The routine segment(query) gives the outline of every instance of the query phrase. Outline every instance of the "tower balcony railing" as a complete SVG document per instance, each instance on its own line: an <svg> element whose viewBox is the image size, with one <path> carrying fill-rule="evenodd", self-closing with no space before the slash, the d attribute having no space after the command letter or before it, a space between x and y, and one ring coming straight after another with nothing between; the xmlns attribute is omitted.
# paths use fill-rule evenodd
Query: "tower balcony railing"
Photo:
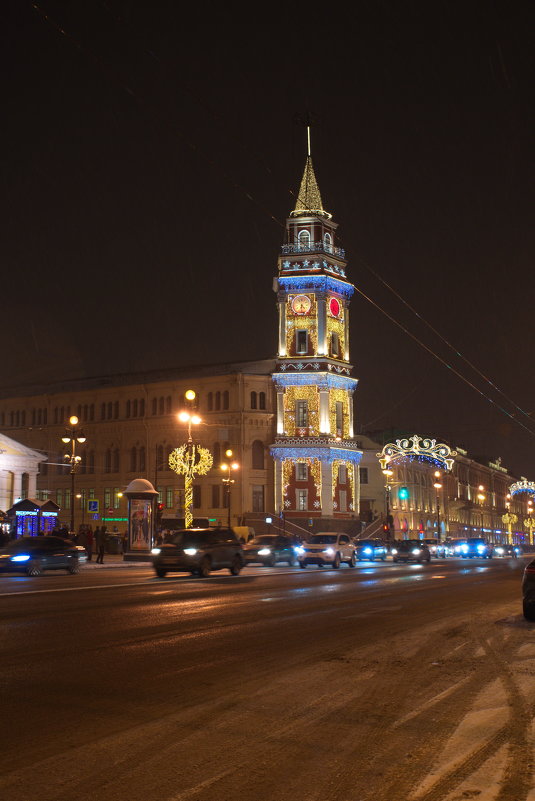
<svg viewBox="0 0 535 801"><path fill-rule="evenodd" d="M282 254L306 253L323 252L340 258L345 259L345 250L321 241L307 244L286 244L282 245Z"/></svg>

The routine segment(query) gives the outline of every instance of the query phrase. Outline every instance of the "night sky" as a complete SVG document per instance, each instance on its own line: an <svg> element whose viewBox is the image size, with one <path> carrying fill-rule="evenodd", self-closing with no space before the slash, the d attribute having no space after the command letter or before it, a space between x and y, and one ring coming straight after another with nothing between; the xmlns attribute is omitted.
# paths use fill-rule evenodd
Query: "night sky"
<svg viewBox="0 0 535 801"><path fill-rule="evenodd" d="M286 218L293 207L306 157L305 131L297 119L307 111L313 113L312 155L324 205L339 224L339 245L347 250L349 279L378 306L356 293L351 306L352 362L360 382L356 398L357 425L369 429L392 426L457 442L475 456L499 457L514 472L535 480L535 384L533 358L534 279L533 192L533 4L529 2L381 2L351 5L242 5L121 2L117 0L25 3L3 4L3 47L9 80L4 95L2 258L4 269L2 385L7 388L34 381L276 356L277 322L272 282ZM381 308L514 417L507 416L438 361L383 314ZM508 398L503 397L422 322L427 321Z"/></svg>

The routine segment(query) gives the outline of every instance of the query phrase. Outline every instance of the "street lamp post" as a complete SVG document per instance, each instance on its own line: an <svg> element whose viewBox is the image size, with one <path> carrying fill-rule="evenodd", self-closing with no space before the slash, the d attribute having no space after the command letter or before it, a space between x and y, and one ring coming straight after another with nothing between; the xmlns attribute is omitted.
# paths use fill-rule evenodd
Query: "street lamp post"
<svg viewBox="0 0 535 801"><path fill-rule="evenodd" d="M193 503L193 480L195 475L204 475L209 471L213 463L212 455L207 449L193 444L192 431L192 425L199 425L203 420L197 415L184 410L177 415L180 422L187 423L188 431L188 438L187 443L173 450L169 456L169 465L174 472L184 476L184 514L185 528L191 528L193 521L192 507ZM189 390L184 394L187 401L192 402L196 396L194 390Z"/></svg>
<svg viewBox="0 0 535 801"><path fill-rule="evenodd" d="M439 544L441 540L440 519L440 500L439 491L442 486L441 480L440 482L441 474L438 470L434 472L434 488L437 490L436 495L436 503L437 525L437 539Z"/></svg>
<svg viewBox="0 0 535 801"><path fill-rule="evenodd" d="M82 517L82 525L84 525L85 521L85 505L86 501L85 494L85 489L82 489L81 492L76 494L76 498L80 500L81 501Z"/></svg>
<svg viewBox="0 0 535 801"><path fill-rule="evenodd" d="M62 442L66 444L71 443L71 449L70 453L66 453L64 458L69 462L71 467L70 471L71 479L71 511L70 532L74 535L75 505L75 475L78 465L81 460L80 456L76 455L76 442L81 444L86 442L86 438L82 431L78 431L76 427L79 421L77 416L72 415L69 420L70 428L68 428L64 437L62 437Z"/></svg>
<svg viewBox="0 0 535 801"><path fill-rule="evenodd" d="M231 485L234 481L231 476L233 470L239 469L239 463L231 461L234 452L230 449L226 449L225 454L228 460L221 464L221 470L226 471L228 476L222 480L226 487L226 503L228 511L228 528L231 529Z"/></svg>
<svg viewBox="0 0 535 801"><path fill-rule="evenodd" d="M390 496L391 486L389 480L392 475L393 475L393 471L389 468L385 467L382 471L385 476L386 481L385 488L385 504L386 522L388 535L387 539L390 540L391 531L390 524Z"/></svg>

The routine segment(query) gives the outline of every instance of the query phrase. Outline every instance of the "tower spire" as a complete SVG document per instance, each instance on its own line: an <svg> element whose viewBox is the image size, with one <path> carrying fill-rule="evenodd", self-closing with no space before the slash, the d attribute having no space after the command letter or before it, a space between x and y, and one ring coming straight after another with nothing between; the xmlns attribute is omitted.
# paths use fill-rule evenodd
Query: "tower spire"
<svg viewBox="0 0 535 801"><path fill-rule="evenodd" d="M307 133L307 157L304 171L295 207L290 216L292 217L316 215L322 216L330 219L332 215L324 210L320 192L313 166L311 154L311 126L312 122L310 113L307 113L304 121Z"/></svg>

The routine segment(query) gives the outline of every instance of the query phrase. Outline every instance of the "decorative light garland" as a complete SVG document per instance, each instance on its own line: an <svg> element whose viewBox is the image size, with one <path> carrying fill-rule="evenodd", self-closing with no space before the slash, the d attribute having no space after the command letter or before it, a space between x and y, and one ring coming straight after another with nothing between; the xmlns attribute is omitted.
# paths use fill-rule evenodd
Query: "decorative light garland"
<svg viewBox="0 0 535 801"><path fill-rule="evenodd" d="M521 493L525 493L530 494L535 496L535 482L522 479L523 480L513 483L509 488L509 493L513 496Z"/></svg>
<svg viewBox="0 0 535 801"><path fill-rule="evenodd" d="M449 446L443 443L437 444L436 439L422 438L415 434L410 438L399 439L394 443L386 444L380 453L376 454L383 470L388 464L398 460L418 461L432 464L448 471L452 468L456 454Z"/></svg>
<svg viewBox="0 0 535 801"><path fill-rule="evenodd" d="M330 426L331 433L335 435L337 430L336 421L336 403L339 402L343 403L342 437L349 437L349 397L347 391L340 389L332 389L329 394L329 404Z"/></svg>
<svg viewBox="0 0 535 801"><path fill-rule="evenodd" d="M294 291L297 293L308 291L315 292L333 292L342 296L348 299L351 298L355 290L353 285L345 281L330 276L322 275L310 275L306 276L278 276L278 283L280 288L286 291Z"/></svg>
<svg viewBox="0 0 535 801"><path fill-rule="evenodd" d="M287 496L288 489L290 482L290 478L294 470L297 463L303 463L307 464L312 475L316 491L317 497L321 499L321 490L322 486L321 473L321 462L319 459L302 456L292 460L283 460L282 469L283 497Z"/></svg>
<svg viewBox="0 0 535 801"><path fill-rule="evenodd" d="M333 499L334 501L338 480L340 467L345 465L347 476L349 480L351 500L349 507L351 510L354 506L355 500L353 464L349 461L339 459L335 459L332 463L332 481Z"/></svg>
<svg viewBox="0 0 535 801"><path fill-rule="evenodd" d="M308 407L308 430L316 437L319 433L319 393L317 387L313 385L307 386L288 386L284 394L284 426L286 433L290 436L296 436L295 406L297 400L306 400Z"/></svg>
<svg viewBox="0 0 535 801"><path fill-rule="evenodd" d="M323 372L293 374L281 373L274 373L272 377L275 384L276 389L294 385L306 386L307 385L313 385L320 389L327 389L336 388L351 392L355 391L358 383L358 379L333 374L321 371Z"/></svg>
<svg viewBox="0 0 535 801"><path fill-rule="evenodd" d="M282 461L288 459L296 460L301 457L315 458L324 463L331 463L336 459L341 459L349 462L353 464L359 464L362 458L363 453L354 446L356 450L351 450L339 447L333 447L328 445L323 447L313 446L297 447L275 444L270 447L270 453L275 460Z"/></svg>
<svg viewBox="0 0 535 801"><path fill-rule="evenodd" d="M193 479L195 475L204 475L210 470L213 464L213 457L209 450L200 446L189 444L185 444L172 451L169 455L169 465L172 470L179 475L184 475L184 498L185 520L185 528L190 528L193 521L192 509L193 499Z"/></svg>

